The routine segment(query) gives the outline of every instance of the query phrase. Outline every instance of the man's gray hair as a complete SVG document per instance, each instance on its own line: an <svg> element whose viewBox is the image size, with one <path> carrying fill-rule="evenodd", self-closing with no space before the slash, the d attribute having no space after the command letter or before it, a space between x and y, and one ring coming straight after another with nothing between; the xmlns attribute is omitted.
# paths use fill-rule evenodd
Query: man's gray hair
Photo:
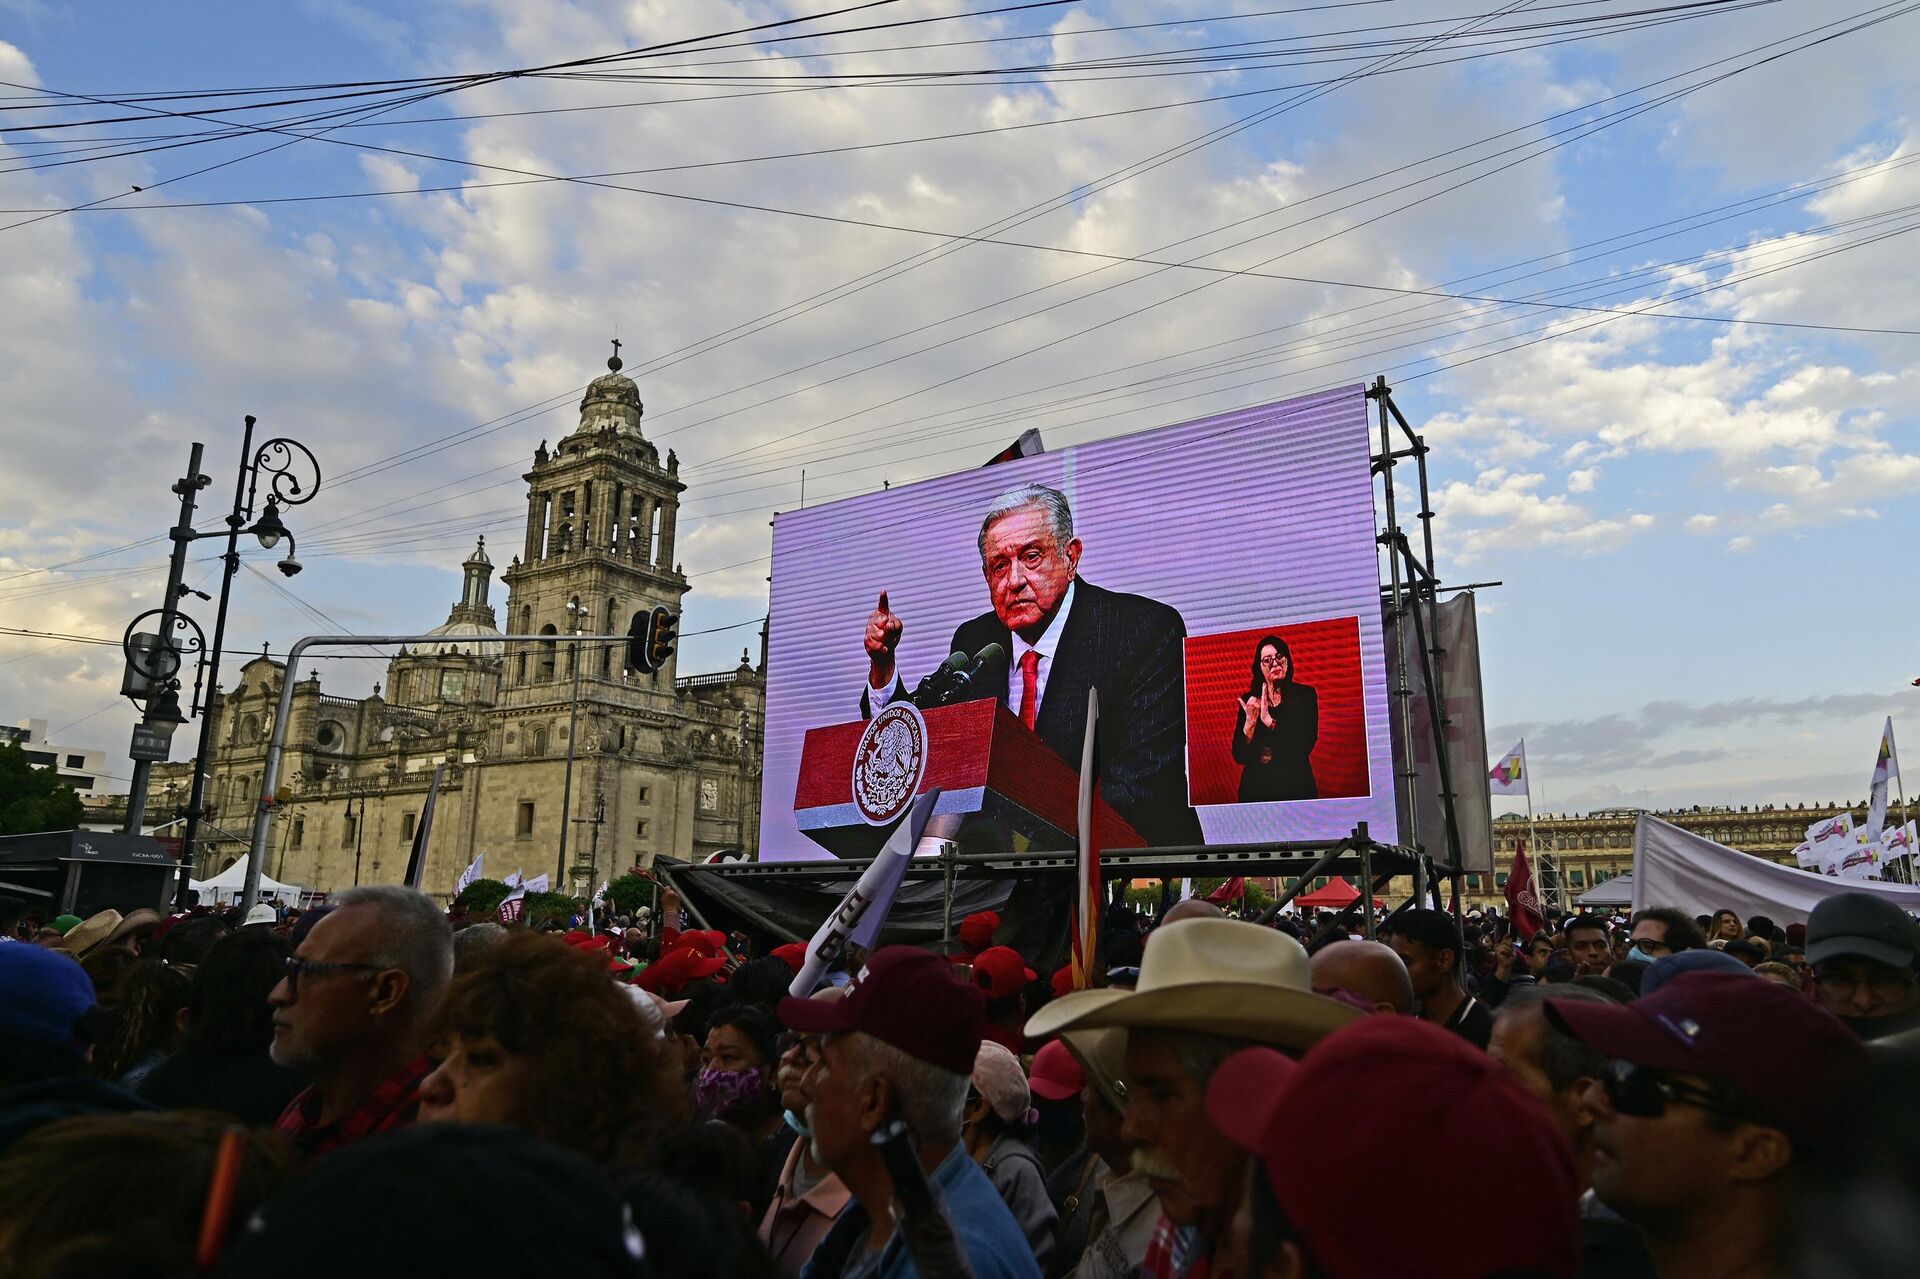
<svg viewBox="0 0 1920 1279"><path fill-rule="evenodd" d="M454 969L456 973L472 968L491 950L507 940L510 934L508 929L498 923L482 922L469 925L455 932L453 938Z"/></svg>
<svg viewBox="0 0 1920 1279"><path fill-rule="evenodd" d="M977 545L984 562L985 541L989 528L997 521L1020 510L1039 507L1046 516L1057 544L1063 550L1074 536L1071 506L1064 494L1053 488L1033 482L1003 492L992 501L983 517Z"/></svg>
<svg viewBox="0 0 1920 1279"><path fill-rule="evenodd" d="M1186 1075L1197 1085L1204 1088L1222 1063L1236 1052L1254 1045L1254 1041L1211 1033L1159 1027L1142 1027L1129 1031L1129 1035L1145 1033L1164 1037Z"/></svg>
<svg viewBox="0 0 1920 1279"><path fill-rule="evenodd" d="M1527 1015L1537 1015L1542 1022L1539 1067L1556 1093L1564 1092L1583 1079L1597 1078L1604 1072L1608 1056L1562 1030L1544 1011L1545 1000L1615 1004L1619 1002L1599 990L1561 982L1547 987L1523 985L1512 987L1495 1013L1496 1021Z"/></svg>
<svg viewBox="0 0 1920 1279"><path fill-rule="evenodd" d="M959 1141L970 1079L915 1057L865 1032L853 1032L847 1036L846 1053L853 1067L855 1086L875 1077L885 1078L890 1084L898 1118L904 1121L920 1145L942 1147Z"/></svg>
<svg viewBox="0 0 1920 1279"><path fill-rule="evenodd" d="M366 960L408 973L417 1017L430 1015L452 977L454 962L453 932L442 910L431 898L413 889L394 884L348 888L332 900L337 907L367 906L381 915L375 953Z"/></svg>

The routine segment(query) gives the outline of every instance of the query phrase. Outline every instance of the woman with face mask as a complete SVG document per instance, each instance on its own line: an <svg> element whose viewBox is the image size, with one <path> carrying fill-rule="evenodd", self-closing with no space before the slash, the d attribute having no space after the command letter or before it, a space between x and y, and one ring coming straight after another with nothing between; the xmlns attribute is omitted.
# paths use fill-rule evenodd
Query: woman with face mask
<svg viewBox="0 0 1920 1279"><path fill-rule="evenodd" d="M723 1122L741 1131L753 1144L763 1173L756 1182L760 1191L752 1205L754 1219L764 1212L773 1192L774 1183L796 1134L785 1125L775 1076L779 1055L776 1026L771 1016L760 1007L745 1003L722 1006L709 1017L702 1066L695 1080L695 1101L700 1117Z"/></svg>

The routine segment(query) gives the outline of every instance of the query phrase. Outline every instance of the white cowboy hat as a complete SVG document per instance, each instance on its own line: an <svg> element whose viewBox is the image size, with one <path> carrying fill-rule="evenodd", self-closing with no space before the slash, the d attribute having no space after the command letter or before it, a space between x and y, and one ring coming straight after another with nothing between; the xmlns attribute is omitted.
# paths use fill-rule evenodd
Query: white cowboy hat
<svg viewBox="0 0 1920 1279"><path fill-rule="evenodd" d="M1162 926L1148 937L1136 990L1103 989L1074 992L1051 1001L1027 1022L1025 1035L1040 1039L1063 1031L1112 1027L1161 1029L1213 1034L1303 1051L1334 1030L1364 1015L1353 1006L1313 993L1307 952L1292 937L1260 925L1227 919L1196 918Z"/></svg>

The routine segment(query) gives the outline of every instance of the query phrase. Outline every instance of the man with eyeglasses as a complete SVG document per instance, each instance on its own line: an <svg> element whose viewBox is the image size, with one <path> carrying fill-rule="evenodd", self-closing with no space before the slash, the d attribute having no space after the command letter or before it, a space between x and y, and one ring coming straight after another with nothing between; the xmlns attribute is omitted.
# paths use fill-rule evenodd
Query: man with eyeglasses
<svg viewBox="0 0 1920 1279"><path fill-rule="evenodd" d="M1829 1141L1858 1097L1854 1090L1868 1063L1864 1046L1833 1015L1789 989L1744 973L1695 972L1682 975L1629 1006L1547 999L1546 1016L1555 1026L1609 1058L1607 1066L1585 1097L1594 1114L1593 1188L1607 1205L1642 1228L1658 1274L1696 1279L1781 1275L1797 1174L1810 1151Z"/></svg>
<svg viewBox="0 0 1920 1279"><path fill-rule="evenodd" d="M453 973L452 931L439 907L422 893L399 886L364 886L340 893L335 907L311 929L288 961L286 977L268 994L273 1010L272 1060L308 1075L313 1084L294 1099L274 1126L309 1160L369 1135L411 1125L418 1107L418 1086L433 1064L426 1055L425 1028Z"/></svg>
<svg viewBox="0 0 1920 1279"><path fill-rule="evenodd" d="M1915 981L1920 963L1920 928L1898 905L1866 892L1845 892L1820 901L1809 917L1805 953L1820 1002L1864 1040L1876 1040L1920 1026L1920 988Z"/></svg>
<svg viewBox="0 0 1920 1279"><path fill-rule="evenodd" d="M1698 924L1679 910L1669 907L1653 907L1636 912L1631 918L1630 931L1631 946L1627 958L1633 961L1651 963L1672 954L1706 947L1706 939Z"/></svg>

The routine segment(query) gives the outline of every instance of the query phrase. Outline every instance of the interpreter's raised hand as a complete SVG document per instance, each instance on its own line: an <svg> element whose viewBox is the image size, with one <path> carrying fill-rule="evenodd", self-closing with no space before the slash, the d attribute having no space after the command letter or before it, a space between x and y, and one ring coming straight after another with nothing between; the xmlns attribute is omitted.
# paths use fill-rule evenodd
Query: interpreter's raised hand
<svg viewBox="0 0 1920 1279"><path fill-rule="evenodd" d="M887 592L882 591L879 596L877 606L868 619L864 639L865 649L870 661L869 685L873 688L885 688L893 683L895 676L895 653L904 629L903 621L890 609Z"/></svg>
<svg viewBox="0 0 1920 1279"><path fill-rule="evenodd" d="M1265 714L1260 697L1250 695L1238 701L1243 714L1242 734L1250 740L1254 735L1255 729Z"/></svg>
<svg viewBox="0 0 1920 1279"><path fill-rule="evenodd" d="M1261 689L1259 714L1262 726L1270 729L1276 726L1271 712L1273 707L1278 704L1278 699L1272 693L1270 686L1263 684Z"/></svg>

